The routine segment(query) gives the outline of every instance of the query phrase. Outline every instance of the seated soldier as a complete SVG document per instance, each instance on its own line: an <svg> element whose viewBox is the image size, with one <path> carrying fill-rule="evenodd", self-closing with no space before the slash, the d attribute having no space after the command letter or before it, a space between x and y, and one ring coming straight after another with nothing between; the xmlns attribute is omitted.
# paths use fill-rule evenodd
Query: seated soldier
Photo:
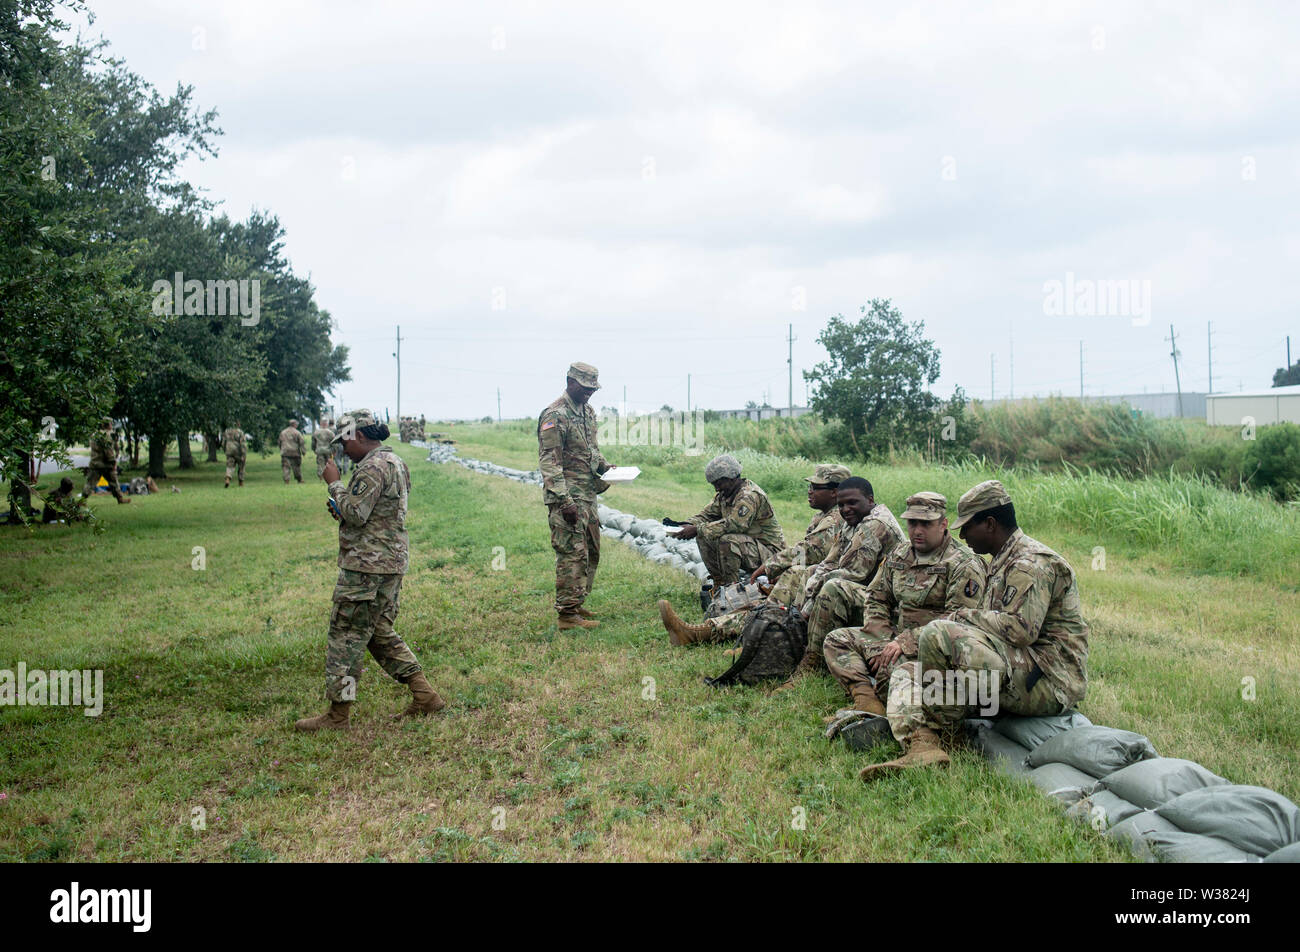
<svg viewBox="0 0 1300 952"><path fill-rule="evenodd" d="M906 751L901 758L864 768L859 774L864 783L904 769L950 763L938 731L956 729L964 718L984 712L955 673L970 672L992 680L986 689L999 715L1048 716L1071 710L1085 695L1088 628L1083 620L1074 571L1063 557L1018 529L1014 505L1000 482L991 479L974 487L960 498L954 528L978 555L993 555L980 608L963 608L921 627L918 638L918 663L914 672L906 664L895 669L889 688L887 714L892 732ZM936 679L948 682L955 690L933 690Z"/></svg>
<svg viewBox="0 0 1300 952"><path fill-rule="evenodd" d="M837 629L826 635L823 655L832 674L852 697L855 709L884 717L891 673L902 664L916 665L917 635L920 627L957 609L979 606L985 583L984 561L949 534L945 496L932 492L920 492L908 498L903 517L907 524L908 539L890 553L868 588L864 627Z"/></svg>
<svg viewBox="0 0 1300 952"><path fill-rule="evenodd" d="M766 603L799 607L802 603L803 587L808 574L826 555L835 533L842 522L836 503L836 489L842 480L849 478L850 472L844 465L818 465L812 477L807 477L809 506L817 511L804 537L800 542L769 557L750 574L750 583L756 582L761 574L777 584L768 593ZM742 609L709 619L700 625L684 624L665 599L658 602L661 620L668 631L673 645L730 640L740 635L748 616L748 609Z"/></svg>
<svg viewBox="0 0 1300 952"><path fill-rule="evenodd" d="M873 488L868 480L855 476L842 481L837 490L837 505L844 521L825 559L812 570L806 582L801 611L808 622L808 643L805 653L789 679L775 690L789 689L804 675L824 668L824 639L829 632L837 628L862 624L867 589L885 555L903 541L903 534L891 512L884 504L875 502Z"/></svg>
<svg viewBox="0 0 1300 952"><path fill-rule="evenodd" d="M724 453L710 461L705 470L705 478L716 489L715 497L705 509L685 522L677 532L668 534L673 538L696 539L702 559L716 586L727 585L747 577L766 560L784 548L784 537L767 495L755 483L741 477L741 463L733 456Z"/></svg>
<svg viewBox="0 0 1300 952"><path fill-rule="evenodd" d="M42 514L42 522L47 523L63 520L70 522L88 519L88 511L84 503L75 497L75 484L71 478L66 476L61 479L58 489L53 491L47 496Z"/></svg>

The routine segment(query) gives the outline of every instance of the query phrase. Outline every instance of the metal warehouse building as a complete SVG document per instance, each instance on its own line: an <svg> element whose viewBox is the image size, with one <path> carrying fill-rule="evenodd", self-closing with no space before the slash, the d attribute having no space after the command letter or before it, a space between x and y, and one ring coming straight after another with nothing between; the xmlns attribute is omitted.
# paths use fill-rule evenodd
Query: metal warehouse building
<svg viewBox="0 0 1300 952"><path fill-rule="evenodd" d="M1252 392L1209 394L1206 398L1206 420L1208 424L1240 426L1247 417L1252 418L1256 426L1284 422L1300 423L1300 384Z"/></svg>

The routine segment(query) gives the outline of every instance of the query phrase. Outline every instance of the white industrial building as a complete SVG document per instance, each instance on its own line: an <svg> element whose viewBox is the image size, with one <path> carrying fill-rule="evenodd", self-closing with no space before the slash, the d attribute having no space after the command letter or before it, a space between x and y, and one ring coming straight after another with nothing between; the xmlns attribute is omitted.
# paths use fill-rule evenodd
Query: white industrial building
<svg viewBox="0 0 1300 952"><path fill-rule="evenodd" d="M1285 422L1300 423L1300 385L1296 385L1249 392L1210 394L1206 396L1206 420L1209 425L1220 425L1241 426L1247 418L1251 418L1256 426Z"/></svg>

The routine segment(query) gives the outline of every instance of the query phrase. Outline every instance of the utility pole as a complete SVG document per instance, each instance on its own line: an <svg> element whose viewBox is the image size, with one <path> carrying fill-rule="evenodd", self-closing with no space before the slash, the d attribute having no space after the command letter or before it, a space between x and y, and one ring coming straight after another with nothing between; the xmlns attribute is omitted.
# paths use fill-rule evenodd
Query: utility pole
<svg viewBox="0 0 1300 952"><path fill-rule="evenodd" d="M400 325L397 325L396 342L396 350L393 355L396 359L397 363L397 399L396 404L397 416L400 422L401 417L400 410L401 367L400 360L400 345L402 339L400 335Z"/></svg>
<svg viewBox="0 0 1300 952"><path fill-rule="evenodd" d="M788 399L789 415L793 417L793 378L792 345L794 340L792 323L788 325L788 358L789 384Z"/></svg>
<svg viewBox="0 0 1300 952"><path fill-rule="evenodd" d="M1286 369L1290 369L1291 363L1290 335L1286 335Z"/></svg>
<svg viewBox="0 0 1300 952"><path fill-rule="evenodd" d="M1171 333L1170 337L1171 347L1171 356L1173 356L1176 381L1177 403L1179 418L1183 416L1181 394L1181 386L1178 365L1178 358L1180 355L1176 345L1176 335L1172 324L1170 325Z"/></svg>
<svg viewBox="0 0 1300 952"><path fill-rule="evenodd" d="M990 401L995 400L995 355L991 353L990 356Z"/></svg>
<svg viewBox="0 0 1300 952"><path fill-rule="evenodd" d="M686 411L689 415L691 408L691 375L688 373L687 382L687 402Z"/></svg>
<svg viewBox="0 0 1300 952"><path fill-rule="evenodd" d="M1213 393L1212 353L1212 322L1207 321L1207 357L1208 379L1208 392Z"/></svg>
<svg viewBox="0 0 1300 952"><path fill-rule="evenodd" d="M1014 401L1014 341L1013 332L1009 324L1009 399Z"/></svg>
<svg viewBox="0 0 1300 952"><path fill-rule="evenodd" d="M501 421L501 392L499 386L497 389L497 399L498 407L497 422L500 423Z"/></svg>
<svg viewBox="0 0 1300 952"><path fill-rule="evenodd" d="M1079 346L1079 365L1080 387L1080 400L1082 404L1085 397L1084 374L1084 341L1080 339Z"/></svg>

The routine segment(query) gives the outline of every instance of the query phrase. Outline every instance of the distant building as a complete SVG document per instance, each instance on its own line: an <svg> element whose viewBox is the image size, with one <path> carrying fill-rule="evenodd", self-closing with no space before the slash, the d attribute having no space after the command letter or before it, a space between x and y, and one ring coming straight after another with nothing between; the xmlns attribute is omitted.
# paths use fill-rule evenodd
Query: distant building
<svg viewBox="0 0 1300 952"><path fill-rule="evenodd" d="M1281 422L1300 423L1300 384L1248 392L1209 394L1207 400L1205 419L1211 425L1242 426L1247 417L1252 418L1255 425L1259 426Z"/></svg>
<svg viewBox="0 0 1300 952"><path fill-rule="evenodd" d="M771 407L724 410L717 411L720 417L726 419L743 418L756 421L782 417L782 418L791 417L796 418L814 412L811 408L797 406L792 408L788 407Z"/></svg>
<svg viewBox="0 0 1300 952"><path fill-rule="evenodd" d="M1157 418L1205 418L1207 393L1201 392L1182 392L1181 397L1181 415L1179 394L1175 392L1087 396L1082 401L1086 403L1125 404L1145 415ZM1044 398L1036 397L1010 399L981 400L982 405L989 406L1011 403L1018 405L1031 403ZM1079 399L1061 393L1062 399Z"/></svg>

